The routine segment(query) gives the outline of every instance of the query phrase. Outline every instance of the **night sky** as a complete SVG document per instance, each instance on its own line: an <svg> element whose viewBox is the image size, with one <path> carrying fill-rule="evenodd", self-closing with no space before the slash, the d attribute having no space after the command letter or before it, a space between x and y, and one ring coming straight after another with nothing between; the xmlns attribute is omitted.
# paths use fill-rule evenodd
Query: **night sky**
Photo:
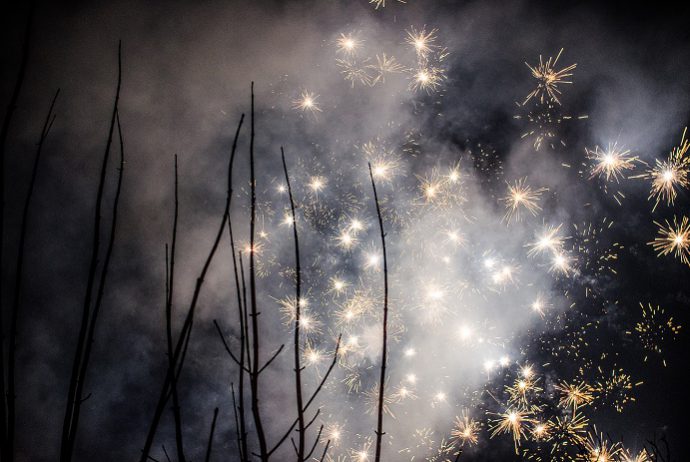
<svg viewBox="0 0 690 462"><path fill-rule="evenodd" d="M383 6L364 0L226 1L192 2L38 2L34 9L25 76L4 143L2 293L3 379L7 385L19 242L25 236L16 328L16 411L13 461L139 461L168 368L166 333L166 245L172 244L176 154L179 177L179 208L172 307L174 342L180 337L198 278L221 225L228 186L228 163L240 114L246 114L235 154L230 220L249 284L250 162L250 85L255 87L256 276L262 363L284 343L284 349L260 377L260 405L269 445L278 440L296 417L294 359L295 253L280 150L283 146L296 207L301 256L302 314L301 361L307 398L327 371L338 335L343 334L338 361L306 416L322 409L306 437L309 448L322 424L322 439L313 455L318 461L329 438L328 461L373 461L384 300L379 225L367 162L372 163L386 234L390 283L388 363L382 461L443 461L462 460L577 460L573 447L560 454L553 424L573 416L573 407L561 403L563 384L585 384L593 398L576 409L586 420L580 441L602 433L616 460L669 460L624 458L641 452L649 440L667 439L673 460L685 461L688 405L688 324L690 264L673 255L658 256L651 244L661 226L690 216L688 185L676 184L674 203L650 197L655 160L665 161L690 123L690 11L670 6L576 2L387 0ZM240 351L237 299L229 234L225 228L201 290L178 387L185 460L204 461L214 409L219 409L211 460L240 460L230 384L236 389L240 371L224 348L213 321L217 321L232 351ZM97 194L118 80L118 41L122 42L122 82L118 108L124 159L114 241L83 388L71 459L65 456L62 434L92 255ZM4 116L20 71L28 6L2 6L0 92ZM107 252L120 169L120 144L116 122L105 175L96 288ZM172 405L168 400L150 452L151 460L179 460ZM529 68L558 55L555 71L577 64L551 93L525 99L540 83ZM51 129L43 144L23 235L22 218L41 132L52 99L59 87ZM596 173L596 151L628 156L631 166L610 178ZM496 429L502 417L516 410L525 413L519 443ZM511 187L529 186L536 207L519 203L510 215ZM463 416L476 424L476 442L452 436ZM533 245L548 228L564 239L544 249ZM531 388L523 401L512 396L509 388L527 378ZM248 445L259 452L254 420L247 409ZM270 460L296 460L289 439ZM539 439L533 430L543 422L553 434ZM427 39L415 49L414 37Z"/></svg>

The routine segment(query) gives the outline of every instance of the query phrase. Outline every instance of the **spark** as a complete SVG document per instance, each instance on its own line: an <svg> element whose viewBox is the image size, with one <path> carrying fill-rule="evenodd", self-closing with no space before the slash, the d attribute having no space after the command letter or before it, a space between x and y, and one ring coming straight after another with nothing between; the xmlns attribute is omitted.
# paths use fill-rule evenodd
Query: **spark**
<svg viewBox="0 0 690 462"><path fill-rule="evenodd" d="M524 424L534 422L534 420L530 418L530 413L526 411L514 409L510 409L503 413L498 415L498 419L492 422L491 431L491 438L492 438L500 434L512 434L515 446L516 454L521 438L526 437Z"/></svg>
<svg viewBox="0 0 690 462"><path fill-rule="evenodd" d="M355 53L362 45L362 41L354 36L352 33L344 34L342 32L336 42L337 46L337 51L344 54L351 55Z"/></svg>
<svg viewBox="0 0 690 462"><path fill-rule="evenodd" d="M573 75L571 71L575 69L578 64L573 64L559 70L555 69L558 61L563 51L561 48L555 59L550 56L545 62L540 54L539 59L539 64L534 66L525 63L530 70L533 76L537 81L537 86L526 98L522 105L527 103L532 98L538 98L541 103L544 103L545 99L551 100L560 105L559 97L561 92L557 85L564 84L570 84L573 82L567 79Z"/></svg>
<svg viewBox="0 0 690 462"><path fill-rule="evenodd" d="M585 456L584 460L588 462L612 462L620 459L618 457L622 450L619 443L611 443L604 437L603 433L599 434L590 434L585 444Z"/></svg>
<svg viewBox="0 0 690 462"><path fill-rule="evenodd" d="M559 405L567 408L571 407L574 414L577 410L580 407L591 403L594 399L593 393L594 389L583 381L579 383L570 384L566 382L562 382L554 387L562 395L559 401Z"/></svg>
<svg viewBox="0 0 690 462"><path fill-rule="evenodd" d="M667 219L664 224L654 221L655 224L659 227L658 232L658 236L652 241L648 243L657 252L657 256L664 256L672 254L683 263L690 266L690 222L688 218L684 216L679 220L674 216L672 225Z"/></svg>
<svg viewBox="0 0 690 462"><path fill-rule="evenodd" d="M634 169L635 163L639 157L630 155L630 150L622 147L618 147L617 143L609 144L608 148L604 150L597 145L594 150L586 149L586 153L587 157L593 164L590 171L590 179L597 177L604 177L607 182L614 180L617 184L621 178L625 178L623 175L624 171Z"/></svg>
<svg viewBox="0 0 690 462"><path fill-rule="evenodd" d="M293 101L293 108L304 112L308 112L314 115L318 112L322 112L317 103L319 96L311 92L303 91L298 99Z"/></svg>
<svg viewBox="0 0 690 462"><path fill-rule="evenodd" d="M530 306L533 311L537 313L542 317L544 317L545 313L551 306L546 298L539 294L534 301Z"/></svg>
<svg viewBox="0 0 690 462"><path fill-rule="evenodd" d="M406 31L406 43L413 47L419 57L426 57L432 50L436 37L437 29L433 29L427 32L425 27L420 30L415 29L415 27L412 27Z"/></svg>
<svg viewBox="0 0 690 462"><path fill-rule="evenodd" d="M441 84L445 79L445 74L441 68L430 66L420 67L413 73L410 85L410 89L414 91L423 90L430 94L438 90Z"/></svg>
<svg viewBox="0 0 690 462"><path fill-rule="evenodd" d="M380 8L385 8L386 6L386 0L369 0L369 3L374 5L375 9L377 10ZM404 0L396 0L400 3L406 3L406 1Z"/></svg>
<svg viewBox="0 0 690 462"><path fill-rule="evenodd" d="M312 177L308 185L309 189L313 192L318 193L324 189L326 185L326 179L322 177L318 176L313 176L315 177Z"/></svg>
<svg viewBox="0 0 690 462"><path fill-rule="evenodd" d="M677 190L681 188L687 188L690 184L690 157L685 156L690 148L690 142L686 138L687 127L685 128L682 135L680 144L672 149L665 161L655 159L655 166L639 177L644 177L651 178L652 182L652 187L649 196L649 200L655 197L654 211L663 199L669 206L673 204L677 195Z"/></svg>
<svg viewBox="0 0 690 462"><path fill-rule="evenodd" d="M572 260L569 256L564 253L557 253L553 255L550 270L555 273L560 273L568 277L570 271L572 270L571 260Z"/></svg>
<svg viewBox="0 0 690 462"><path fill-rule="evenodd" d="M451 436L452 440L464 446L465 444L470 445L474 445L478 443L479 436L479 432L481 428L480 423L469 417L469 411L464 409L460 418L456 416L454 428L451 431Z"/></svg>
<svg viewBox="0 0 690 462"><path fill-rule="evenodd" d="M541 233L535 236L537 239L533 242L526 245L531 249L528 252L528 256L535 256L545 251L556 252L560 251L566 238L559 234L562 224L557 225L559 226L551 226L545 227Z"/></svg>
<svg viewBox="0 0 690 462"><path fill-rule="evenodd" d="M404 66L399 63L394 56L388 56L384 53L380 55L376 54L376 64L370 64L369 66L377 75L372 79L371 84L373 86L380 82L381 83L385 83L386 75L391 74L401 73L405 70Z"/></svg>
<svg viewBox="0 0 690 462"><path fill-rule="evenodd" d="M674 322L673 317L666 317L663 307L655 306L650 303L646 306L640 303L640 307L642 310L642 318L635 326L635 338L641 343L643 348L647 351L661 355L663 351L663 345L666 340L672 340L679 334L682 327ZM666 365L666 360L663 358L663 364ZM643 359L647 362L647 356Z"/></svg>
<svg viewBox="0 0 690 462"><path fill-rule="evenodd" d="M337 278L332 278L331 281L332 287L332 291L333 291L337 294L342 294L348 286L347 282Z"/></svg>
<svg viewBox="0 0 690 462"><path fill-rule="evenodd" d="M504 216L504 221L509 222L513 219L516 221L520 221L522 217L522 209L528 212L534 217L542 209L538 203L543 192L547 190L546 188L533 189L526 182L528 178L524 177L511 184L508 183L508 194L500 200L505 201L505 206L507 210Z"/></svg>

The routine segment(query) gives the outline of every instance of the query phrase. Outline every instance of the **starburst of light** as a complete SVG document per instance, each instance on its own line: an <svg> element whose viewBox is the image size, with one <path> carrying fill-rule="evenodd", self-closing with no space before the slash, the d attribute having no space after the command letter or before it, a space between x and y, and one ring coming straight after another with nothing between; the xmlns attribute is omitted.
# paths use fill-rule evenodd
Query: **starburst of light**
<svg viewBox="0 0 690 462"><path fill-rule="evenodd" d="M652 184L649 199L655 198L655 204L652 210L655 210L661 201L665 201L669 205L673 205L679 189L686 188L690 185L690 157L686 156L690 147L690 142L686 138L687 127L683 132L681 139L681 143L670 152L666 160L656 159L654 167L647 171L643 177L651 178Z"/></svg>
<svg viewBox="0 0 690 462"><path fill-rule="evenodd" d="M311 92L303 91L298 99L293 101L293 108L308 113L315 114L318 112L322 112L317 103L319 96Z"/></svg>
<svg viewBox="0 0 690 462"><path fill-rule="evenodd" d="M541 209L539 203L542 193L546 191L546 188L533 189L527 182L527 178L524 177L517 180L512 184L508 183L508 194L500 200L505 201L506 212L504 216L504 221L509 222L512 220L519 221L522 219L523 210L529 212L532 216L536 216Z"/></svg>
<svg viewBox="0 0 690 462"><path fill-rule="evenodd" d="M573 75L572 71L576 68L577 64L573 64L559 70L556 70L557 63L564 49L561 49L555 58L549 57L545 62L540 54L539 59L539 64L533 66L527 63L525 63L530 70L533 76L537 81L537 86L526 98L523 104L527 103L531 98L538 98L542 104L546 99L553 101L558 104L560 104L559 96L561 95L561 90L557 87L561 84L571 84L572 80L566 80Z"/></svg>
<svg viewBox="0 0 690 462"><path fill-rule="evenodd" d="M619 146L615 143L608 145L606 150L596 146L594 150L586 149L587 158L591 161L592 165L590 171L590 179L597 177L604 177L607 182L612 181L619 182L620 179L625 178L623 175L625 171L634 169L635 164L639 157L630 155L630 150Z"/></svg>
<svg viewBox="0 0 690 462"><path fill-rule="evenodd" d="M654 223L659 227L658 232L658 236L652 241L648 243L656 251L658 256L664 256L672 254L682 262L690 266L690 220L684 216L679 220L674 216L672 225L667 219L664 224L655 221Z"/></svg>

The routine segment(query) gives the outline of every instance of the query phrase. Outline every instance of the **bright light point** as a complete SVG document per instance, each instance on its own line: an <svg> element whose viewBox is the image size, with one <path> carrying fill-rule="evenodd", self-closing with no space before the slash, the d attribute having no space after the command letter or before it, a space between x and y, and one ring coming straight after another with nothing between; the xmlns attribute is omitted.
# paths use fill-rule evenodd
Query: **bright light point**
<svg viewBox="0 0 690 462"><path fill-rule="evenodd" d="M359 231L363 229L363 226L360 220L355 219L351 221L350 228L354 231Z"/></svg>
<svg viewBox="0 0 690 462"><path fill-rule="evenodd" d="M388 173L388 168L384 165L377 165L373 167L372 171L374 176L377 177L381 178L382 177L386 177L387 171Z"/></svg>
<svg viewBox="0 0 690 462"><path fill-rule="evenodd" d="M484 266L489 269L493 267L495 263L495 260L492 258L486 258L484 262Z"/></svg>
<svg viewBox="0 0 690 462"><path fill-rule="evenodd" d="M353 238L349 233L345 232L340 235L338 239L340 243L343 247L348 248L352 246L354 242Z"/></svg>
<svg viewBox="0 0 690 462"><path fill-rule="evenodd" d="M484 366L485 371L489 372L490 371L495 367L495 364L493 360L486 360L484 363L483 368Z"/></svg>
<svg viewBox="0 0 690 462"><path fill-rule="evenodd" d="M338 292L340 292L346 287L346 283L343 281L337 279L333 281L333 289Z"/></svg>
<svg viewBox="0 0 690 462"><path fill-rule="evenodd" d="M461 326L459 330L459 333L460 339L464 341L469 339L472 335L472 331L470 327L466 326Z"/></svg>
<svg viewBox="0 0 690 462"><path fill-rule="evenodd" d="M285 193L287 190L286 186L281 184L277 187L277 191L280 193Z"/></svg>
<svg viewBox="0 0 690 462"><path fill-rule="evenodd" d="M518 417L517 413L513 412L510 412L508 416L508 418L512 424L516 423L518 419Z"/></svg>
<svg viewBox="0 0 690 462"><path fill-rule="evenodd" d="M443 291L437 288L433 287L429 289L428 294L428 298L435 301L439 301L439 300L443 299L444 293Z"/></svg>
<svg viewBox="0 0 690 462"><path fill-rule="evenodd" d="M510 360L509 357L505 356L504 356L500 358L499 363L502 367L506 367L510 364Z"/></svg>
<svg viewBox="0 0 690 462"><path fill-rule="evenodd" d="M319 177L313 177L309 183L309 187L312 191L317 192L321 191L325 186L325 181L323 178Z"/></svg>
<svg viewBox="0 0 690 462"><path fill-rule="evenodd" d="M406 379L408 382L413 384L416 383L417 379L417 378L415 374L409 373L411 374L407 374Z"/></svg>
<svg viewBox="0 0 690 462"><path fill-rule="evenodd" d="M379 255L375 254L371 254L367 256L366 262L366 266L369 268L373 268L378 266L380 262L381 257Z"/></svg>
<svg viewBox="0 0 690 462"><path fill-rule="evenodd" d="M416 355L416 351L412 348L409 348L405 350L404 355L407 357L412 357Z"/></svg>
<svg viewBox="0 0 690 462"><path fill-rule="evenodd" d="M532 367L530 366L525 366L521 369L521 373L524 378L528 379L532 377L534 373Z"/></svg>
<svg viewBox="0 0 690 462"><path fill-rule="evenodd" d="M292 225L294 222L293 218L290 214L286 214L283 221L283 224L288 225Z"/></svg>
<svg viewBox="0 0 690 462"><path fill-rule="evenodd" d="M441 402L446 400L446 394L443 392L438 392L435 396L435 398L436 400Z"/></svg>
<svg viewBox="0 0 690 462"><path fill-rule="evenodd" d="M673 182L675 178L675 174L674 174L673 170L665 170L663 173L663 178L665 182Z"/></svg>

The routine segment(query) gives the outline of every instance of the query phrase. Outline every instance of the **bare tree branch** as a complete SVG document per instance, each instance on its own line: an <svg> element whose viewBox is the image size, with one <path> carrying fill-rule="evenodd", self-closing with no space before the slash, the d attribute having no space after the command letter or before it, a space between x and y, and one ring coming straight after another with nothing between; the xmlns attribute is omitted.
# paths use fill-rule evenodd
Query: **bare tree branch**
<svg viewBox="0 0 690 462"><path fill-rule="evenodd" d="M176 373L168 368L150 427L142 451L140 462L144 462L150 452L165 405L170 394L171 382L179 377L184 363L191 333L195 313L198 301L205 278L218 247L225 227L230 206L230 184L232 176L232 168L236 151L237 143L244 118L244 113L240 119L236 131L228 166L228 191L219 229L197 281L190 305L173 354L173 364L177 364Z"/></svg>
<svg viewBox="0 0 690 462"><path fill-rule="evenodd" d="M388 311L388 277L387 256L384 227L375 183L372 171L371 163L368 164L369 170L376 207L380 231L382 245L384 284L384 297L382 355L379 385L378 408L376 436L376 443L375 462L380 462L381 458L381 449L382 437L385 433L383 431L383 418L385 379L387 356L387 333Z"/></svg>
<svg viewBox="0 0 690 462"><path fill-rule="evenodd" d="M29 55L34 7L32 2L25 29L21 55L21 59L16 81L8 104L0 133L0 262L3 261L4 238L5 186L5 163L7 140L11 123L24 82ZM8 397L5 387L5 374L4 327L3 316L5 311L3 307L3 277L0 273L0 416L0 454L3 460L12 460L14 455L14 393ZM13 388L13 379L9 386ZM9 423L7 418L11 419Z"/></svg>
<svg viewBox="0 0 690 462"><path fill-rule="evenodd" d="M101 217L102 204L108 163L115 125L117 118L122 76L121 53L121 42L118 42L118 71L117 84L108 137L102 163L100 177L96 199L95 220L94 224L91 257L83 306L81 324L77 341L77 346L73 362L62 432L60 458L61 462L68 462L72 459L74 443L79 415L82 389L88 363L88 359L85 355L90 349L90 342L86 341L91 329L90 325L95 325L95 314L91 307L99 257ZM102 274L107 270L104 264ZM104 282L105 279L103 275L100 281ZM111 232L111 242L114 236Z"/></svg>
<svg viewBox="0 0 690 462"><path fill-rule="evenodd" d="M300 332L301 298L301 271L298 234L294 201L283 147L281 145L281 158L287 187L292 219L292 224L295 254L295 272L296 276L295 293L295 310L294 333L294 362L296 403L297 407L298 433L297 462L303 462L305 458L305 422L303 408L302 383L301 376L302 368L300 364L301 353Z"/></svg>
<svg viewBox="0 0 690 462"><path fill-rule="evenodd" d="M211 457L213 441L213 438L215 430L218 413L219 409L217 407L214 409L214 413L212 421L207 448L205 459L205 462L209 462Z"/></svg>
<svg viewBox="0 0 690 462"><path fill-rule="evenodd" d="M15 281L10 323L10 332L8 354L7 379L7 433L8 455L12 457L13 451L16 417L15 403L16 399L15 384L15 366L17 342L17 324L20 313L23 276L24 255L29 218L29 213L37 176L39 164L44 145L55 118L53 111L60 91L58 88L52 100L42 128L30 178L28 190L23 209L21 221L15 275Z"/></svg>

